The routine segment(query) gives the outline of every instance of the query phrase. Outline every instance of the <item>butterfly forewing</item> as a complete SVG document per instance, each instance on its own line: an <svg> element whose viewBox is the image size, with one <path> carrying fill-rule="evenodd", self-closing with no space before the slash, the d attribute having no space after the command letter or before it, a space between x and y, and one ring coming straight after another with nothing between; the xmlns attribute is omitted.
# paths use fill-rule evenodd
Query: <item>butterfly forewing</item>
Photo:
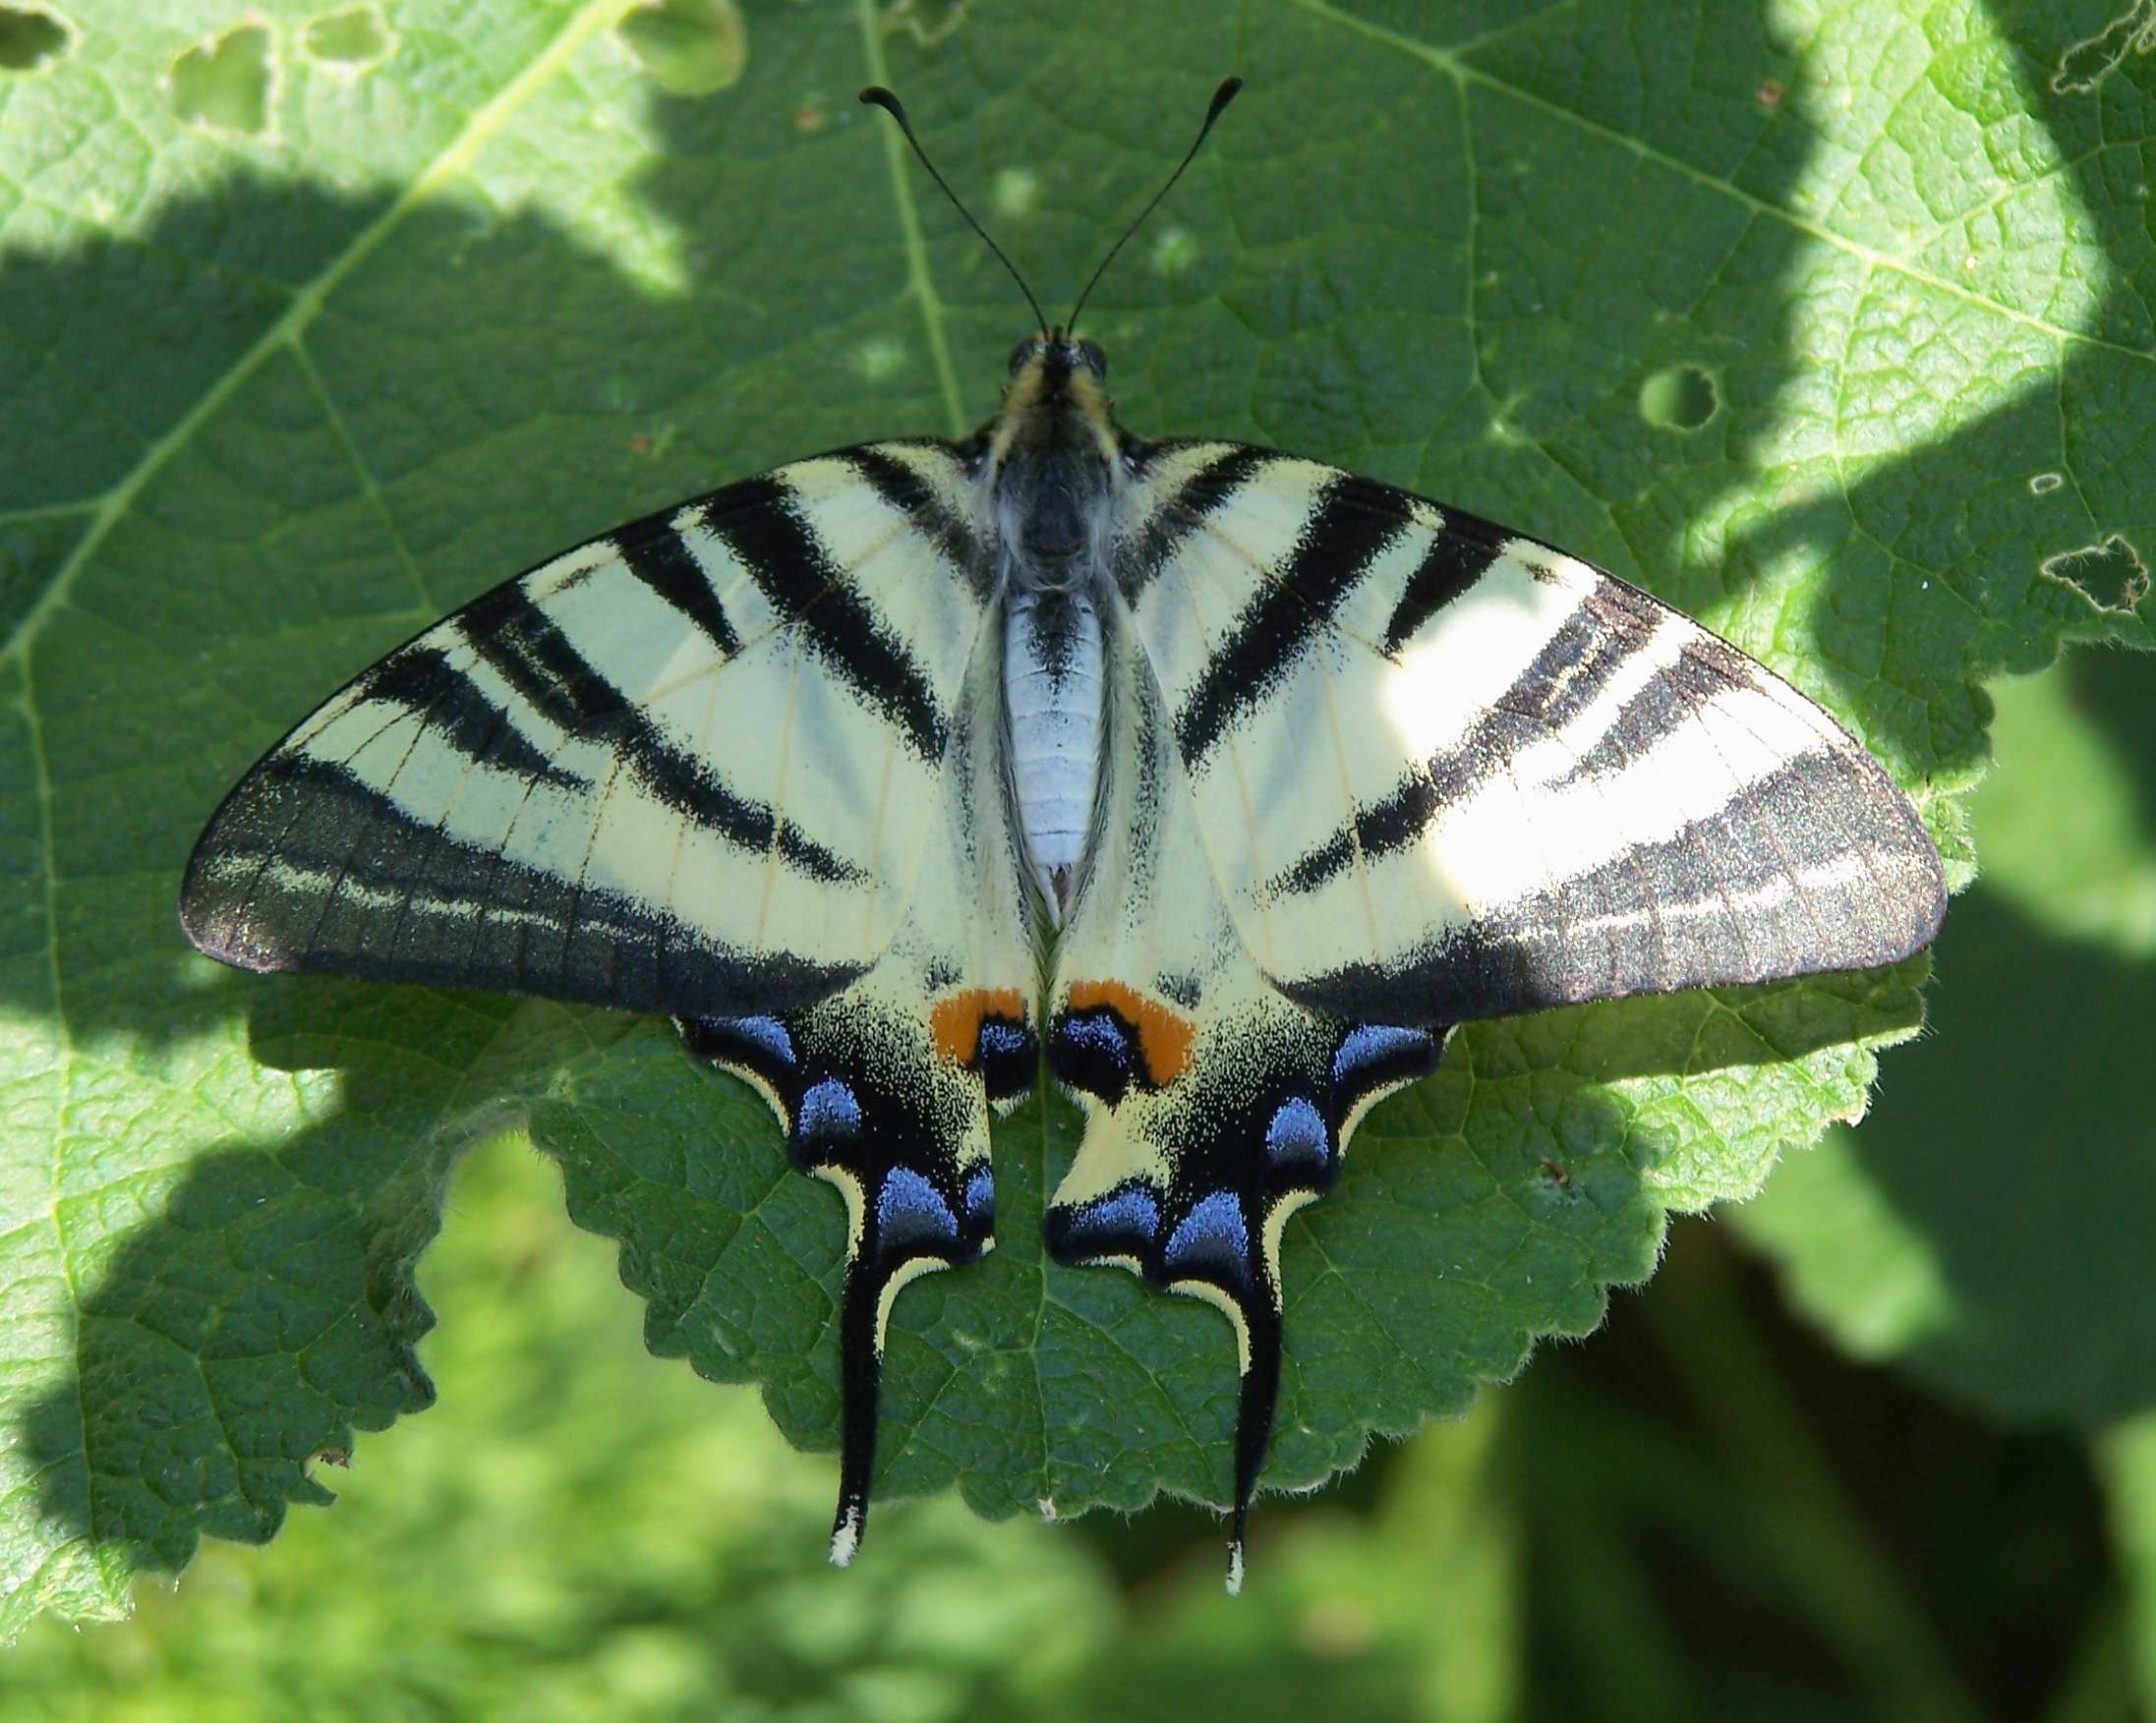
<svg viewBox="0 0 2156 1723"><path fill-rule="evenodd" d="M1301 1000L1342 1013L1442 1023L1640 993L1886 964L1929 942L1945 904L1937 856L1905 797L1853 737L1777 676L1644 593L1552 548L1398 490L1311 463L1268 455L1248 464L1234 503L1191 514L1173 477L1153 488L1146 508L1167 526L1133 531L1134 547L1175 531L1177 548L1133 602L1131 619L1161 688L1216 878L1238 930L1264 972ZM1286 510L1295 523L1254 533L1244 522ZM1215 445L1177 458L1215 467L1228 453Z"/></svg>
<svg viewBox="0 0 2156 1723"><path fill-rule="evenodd" d="M495 988L675 1014L788 1006L829 992L875 961L901 925L935 817L941 757L985 608L974 578L953 578L950 530L962 468L943 444L890 444L805 461L617 530L496 589L389 656L305 720L235 788L198 844L182 893L183 923L203 950L243 965Z"/></svg>

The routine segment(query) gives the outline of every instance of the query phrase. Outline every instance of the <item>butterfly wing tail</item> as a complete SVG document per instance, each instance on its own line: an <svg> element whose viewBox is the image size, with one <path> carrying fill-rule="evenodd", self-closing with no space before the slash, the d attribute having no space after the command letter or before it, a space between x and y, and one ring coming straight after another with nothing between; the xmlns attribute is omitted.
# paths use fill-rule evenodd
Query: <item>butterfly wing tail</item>
<svg viewBox="0 0 2156 1723"><path fill-rule="evenodd" d="M973 1261L993 1244L994 1190L988 1156L987 1102L1013 1079L998 1063L1007 1042L1027 1042L1020 1002L988 994L921 1023L918 1011L882 997L872 977L825 1003L788 1016L685 1018L680 1026L691 1053L750 1082L778 1114L794 1167L835 1184L846 1201L847 1245L841 1300L841 1490L830 1549L834 1564L847 1565L862 1540L874 1468L882 1362L892 1307L905 1284L925 1273Z"/></svg>

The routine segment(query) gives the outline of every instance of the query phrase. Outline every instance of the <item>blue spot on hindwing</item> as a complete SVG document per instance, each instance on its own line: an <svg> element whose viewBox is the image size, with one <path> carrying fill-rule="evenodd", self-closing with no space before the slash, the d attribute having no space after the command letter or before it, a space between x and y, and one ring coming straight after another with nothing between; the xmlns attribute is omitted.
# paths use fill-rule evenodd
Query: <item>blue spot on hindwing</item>
<svg viewBox="0 0 2156 1723"><path fill-rule="evenodd" d="M1357 1080L1379 1077L1388 1065L1404 1076L1423 1072L1431 1057L1435 1043L1427 1031L1395 1025L1358 1024L1347 1032L1335 1053L1332 1063L1332 1075L1335 1085L1365 1086Z"/></svg>
<svg viewBox="0 0 2156 1723"><path fill-rule="evenodd" d="M1037 1049L1033 1035L1027 1024L994 1016L984 1016L979 1024L972 1065L982 1076L988 1097L993 1102L1009 1101L1030 1091L1036 1077Z"/></svg>
<svg viewBox="0 0 2156 1723"><path fill-rule="evenodd" d="M1160 1208L1153 1193L1140 1185L1128 1184L1079 1206L1051 1205L1043 1219L1044 1237L1052 1256L1059 1262L1073 1264L1116 1256L1134 1256L1144 1260L1160 1228Z"/></svg>
<svg viewBox="0 0 2156 1723"><path fill-rule="evenodd" d="M1129 1040L1120 1025L1104 1014L1067 1015L1060 1021L1059 1032L1064 1042L1075 1049L1111 1059L1119 1064L1128 1066L1130 1055Z"/></svg>
<svg viewBox="0 0 2156 1723"><path fill-rule="evenodd" d="M1249 1235L1240 1200L1234 1191L1220 1190L1203 1197L1189 1210L1170 1237L1163 1256L1170 1270L1185 1275L1208 1272L1240 1286L1248 1280Z"/></svg>
<svg viewBox="0 0 2156 1723"><path fill-rule="evenodd" d="M959 1225L948 1204L925 1177L910 1169L900 1167L886 1173L876 1198L876 1220L879 1243L884 1250L904 1253L908 1248L927 1243L953 1243L958 1238Z"/></svg>
<svg viewBox="0 0 2156 1723"><path fill-rule="evenodd" d="M1311 1100L1297 1095L1279 1105L1266 1130L1265 1145L1268 1158L1275 1166L1287 1167L1302 1166L1321 1173L1328 1164L1330 1149L1325 1120Z"/></svg>
<svg viewBox="0 0 2156 1723"><path fill-rule="evenodd" d="M968 1178L964 1193L964 1207L969 1228L978 1235L986 1235L993 1226L995 1203L994 1179L991 1169L984 1165L975 1170Z"/></svg>
<svg viewBox="0 0 2156 1723"><path fill-rule="evenodd" d="M1128 1031L1105 1007L1080 1013L1063 1012L1053 1023L1050 1056L1051 1067L1058 1080L1070 1088L1097 1096L1112 1105L1119 1103L1130 1085L1136 1067L1136 1052Z"/></svg>
<svg viewBox="0 0 2156 1723"><path fill-rule="evenodd" d="M860 1122L860 1108L852 1092L842 1080L826 1077L809 1086L800 1099L795 1116L795 1132L805 1142L821 1142L849 1137L857 1132Z"/></svg>
<svg viewBox="0 0 2156 1723"><path fill-rule="evenodd" d="M1149 1191L1132 1185L1096 1200L1081 1211L1080 1224L1087 1235L1100 1235L1105 1244L1125 1240L1150 1242L1159 1230L1160 1220L1158 1205Z"/></svg>
<svg viewBox="0 0 2156 1723"><path fill-rule="evenodd" d="M777 1063L789 1066L795 1063L795 1053L791 1037L784 1023L770 1014L709 1019L708 1026L765 1052Z"/></svg>

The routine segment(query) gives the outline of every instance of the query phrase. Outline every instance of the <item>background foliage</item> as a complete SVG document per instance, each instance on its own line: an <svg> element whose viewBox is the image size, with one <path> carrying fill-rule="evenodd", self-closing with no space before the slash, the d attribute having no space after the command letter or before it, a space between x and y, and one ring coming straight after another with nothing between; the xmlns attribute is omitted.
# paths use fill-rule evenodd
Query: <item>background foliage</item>
<svg viewBox="0 0 2156 1723"><path fill-rule="evenodd" d="M2002 769L1977 798L1990 679L2048 663L2063 642L2150 643L2156 8L1562 0L1549 6L1330 3L1164 8L421 0L388 9L220 0L0 0L0 1623L122 1614L138 1578L189 1569L178 1596L152 1589L134 1624L76 1638L47 1624L0 1668L9 1692L55 1713L1266 1714L1303 1694L1368 1714L2126 1715L2135 1670L2156 1694L2156 1404L2141 1320L2156 1164L2133 1008L2152 995L2156 861L2147 667L2120 653L1997 685ZM1939 947L1935 1035L1894 1056L1878 1114L1789 1160L1732 1231L1690 1225L1602 1335L1511 1376L1538 1336L1586 1333L1663 1246L1664 1214L1750 1194L1777 1153L1854 1116L1872 1049L1915 1023L1922 961L1900 973L1558 1014L1476 1028L1437 1079L1377 1115L1342 1193L1298 1223L1288 1251L1293 1347L1273 1480L1305 1483L1433 1411L1457 1412L1311 1507L1269 1509L1252 1597L1214 1595L1212 1528L1191 1512L987 1525L948 1500L891 1514L844 1579L818 1570L830 1463L785 1451L748 1393L721 1393L638 1348L624 1326L644 1300L644 1342L763 1396L787 1435L826 1446L836 1401L827 1331L839 1233L830 1193L782 1175L759 1104L689 1068L662 1030L526 1004L229 977L185 954L171 919L185 847L218 792L262 744L343 676L470 592L586 533L805 449L899 430L957 431L983 414L1020 319L1008 284L850 92L870 77L903 90L946 168L1055 302L1144 199L1223 70L1253 81L1216 149L1109 280L1093 327L1139 429L1248 436L1329 457L1528 526L1656 588L1833 704L1918 794L1959 879L1984 867ZM982 1271L926 1282L901 1305L885 1488L957 1486L989 1514L1225 1491L1226 1330L1214 1314L1104 1273L1056 1274L1033 1238L1039 1195L1071 1146L1059 1107L1022 1112L998 1142L1006 1248Z"/></svg>

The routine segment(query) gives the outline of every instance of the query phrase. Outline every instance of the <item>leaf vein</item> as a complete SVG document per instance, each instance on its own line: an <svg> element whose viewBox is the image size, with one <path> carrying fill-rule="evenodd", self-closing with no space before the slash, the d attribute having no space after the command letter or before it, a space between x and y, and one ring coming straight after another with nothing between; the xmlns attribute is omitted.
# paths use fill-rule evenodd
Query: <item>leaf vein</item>
<svg viewBox="0 0 2156 1723"><path fill-rule="evenodd" d="M2064 341L2073 341L2144 363L2156 363L2156 351L2116 342L2089 331L2066 328L2004 304L1899 258L1809 220L1719 176L1566 106L1464 62L1451 50L1438 48L1337 10L1328 0L1290 0L1299 9L1427 62L1462 86L1474 86L1514 100L1719 194L1817 242L1866 263Z"/></svg>
<svg viewBox="0 0 2156 1723"><path fill-rule="evenodd" d="M295 294L289 307L210 384L172 429L149 444L134 468L99 499L94 520L0 650L0 661L25 657L51 616L64 606L81 572L145 488L279 347L296 342L342 281L418 208L466 166L518 110L592 36L614 23L633 0L589 0L536 57L474 113L449 145L411 182L386 208Z"/></svg>

